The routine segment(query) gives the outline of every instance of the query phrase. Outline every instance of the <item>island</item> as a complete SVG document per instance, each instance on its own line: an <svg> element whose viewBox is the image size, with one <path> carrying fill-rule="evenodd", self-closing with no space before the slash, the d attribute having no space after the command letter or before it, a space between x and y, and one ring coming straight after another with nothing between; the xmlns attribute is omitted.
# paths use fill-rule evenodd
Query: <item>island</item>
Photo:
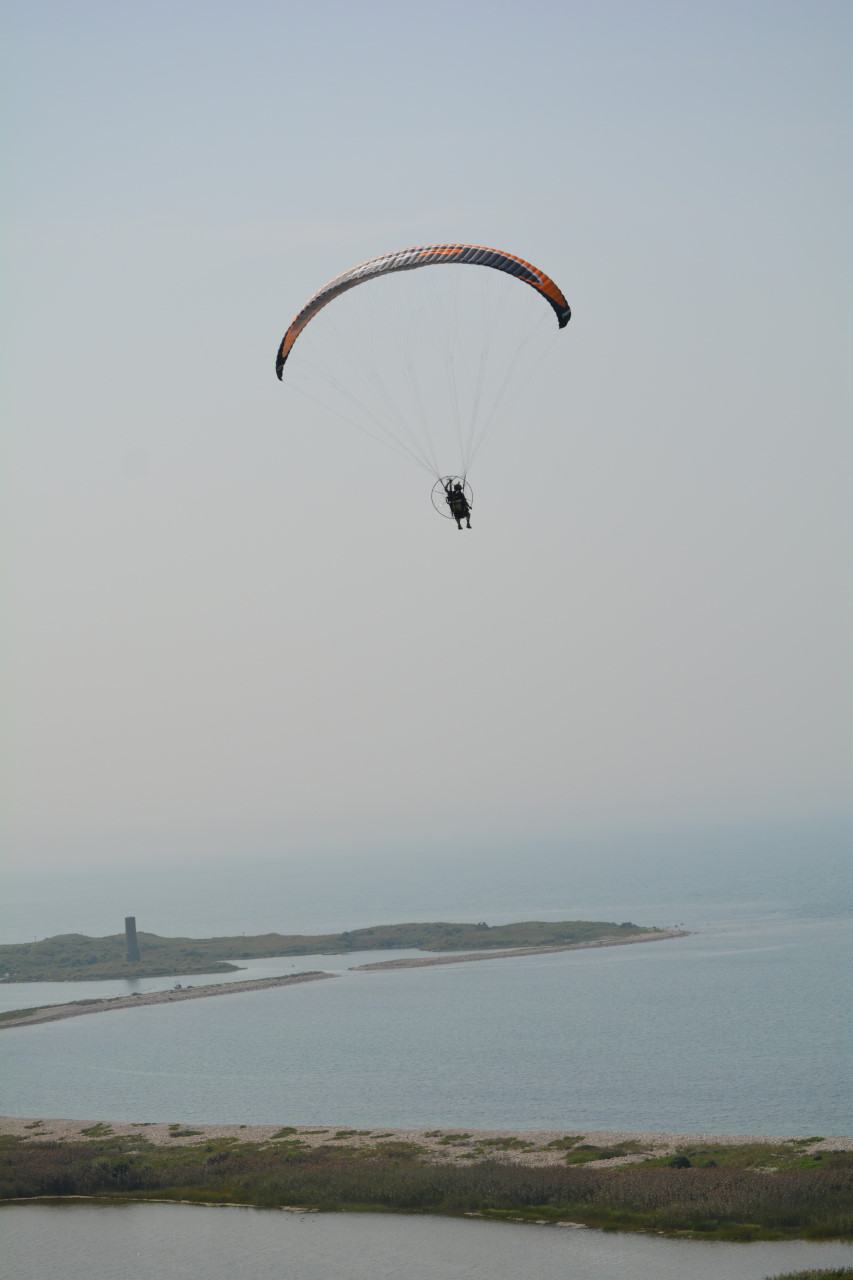
<svg viewBox="0 0 853 1280"><path fill-rule="evenodd" d="M565 949L591 945L611 945L684 936L686 931L603 921L524 922L492 926L483 921L476 923L409 923L374 926L336 933L316 935L283 935L274 933L193 939L184 937L168 938L133 929L140 959L128 959L126 933L95 939L78 933L63 934L30 943L0 944L0 981L19 983L125 979L224 973L239 970L241 961L263 958L373 951L417 950L446 953L471 952L493 953Z"/></svg>

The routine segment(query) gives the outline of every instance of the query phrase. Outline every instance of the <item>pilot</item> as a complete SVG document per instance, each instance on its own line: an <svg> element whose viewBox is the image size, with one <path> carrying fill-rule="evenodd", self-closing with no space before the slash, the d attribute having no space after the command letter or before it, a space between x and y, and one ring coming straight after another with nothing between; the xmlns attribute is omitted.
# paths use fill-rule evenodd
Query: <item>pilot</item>
<svg viewBox="0 0 853 1280"><path fill-rule="evenodd" d="M466 522L466 528L471 529L470 513L471 509L461 482L451 478L443 482L446 495L446 500L450 508L451 513L456 520L457 528L461 531L463 518Z"/></svg>

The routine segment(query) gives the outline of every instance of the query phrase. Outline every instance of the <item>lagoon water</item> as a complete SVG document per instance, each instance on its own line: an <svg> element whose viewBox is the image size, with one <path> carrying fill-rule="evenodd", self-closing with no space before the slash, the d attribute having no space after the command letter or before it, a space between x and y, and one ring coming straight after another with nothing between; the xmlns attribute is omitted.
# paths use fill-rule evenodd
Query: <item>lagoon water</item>
<svg viewBox="0 0 853 1280"><path fill-rule="evenodd" d="M54 1206L31 1204L0 1208L7 1274L21 1280L137 1280L141 1276L167 1276L172 1280L229 1280L242 1275L257 1280L399 1280L430 1280L447 1276L459 1280L513 1280L534 1276L539 1280L595 1280L623 1275L635 1280L751 1280L809 1267L849 1266L853 1261L853 1246L839 1242L813 1243L801 1242L738 1244L687 1242L635 1235L426 1217L383 1215L301 1215L239 1208L168 1205L105 1206L89 1204Z"/></svg>

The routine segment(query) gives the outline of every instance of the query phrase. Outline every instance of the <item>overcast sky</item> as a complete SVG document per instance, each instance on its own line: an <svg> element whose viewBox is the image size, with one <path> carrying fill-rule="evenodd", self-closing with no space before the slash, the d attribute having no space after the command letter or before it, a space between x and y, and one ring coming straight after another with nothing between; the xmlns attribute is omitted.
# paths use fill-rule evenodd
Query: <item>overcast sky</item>
<svg viewBox="0 0 853 1280"><path fill-rule="evenodd" d="M4 554L6 838L13 866L279 852L570 836L577 832L835 816L850 806L849 158L851 10L847 0L690 2L360 3L6 0L5 63ZM325 281L362 259L413 244L449 240L496 246L541 265L563 288L574 310L535 388L477 460L475 529L461 536L430 508L428 476L275 381L275 346L298 307Z"/></svg>

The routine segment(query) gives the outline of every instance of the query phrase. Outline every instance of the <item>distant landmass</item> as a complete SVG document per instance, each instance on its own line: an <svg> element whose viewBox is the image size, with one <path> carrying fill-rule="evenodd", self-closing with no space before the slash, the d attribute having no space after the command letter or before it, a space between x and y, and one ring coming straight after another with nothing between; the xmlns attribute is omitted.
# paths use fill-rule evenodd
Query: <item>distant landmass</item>
<svg viewBox="0 0 853 1280"><path fill-rule="evenodd" d="M137 932L140 960L126 959L127 940L125 932L97 939L80 934L65 934L30 943L0 945L0 981L15 982L100 980L230 972L242 967L238 962L258 958L388 950L417 949L429 952L483 951L520 948L562 947L607 941L626 942L642 935L673 936L673 931L637 925L631 922L574 921L546 922L533 921L494 926L484 923L410 923L383 925L323 935L284 935L273 933L256 936L216 937L203 939L167 938L142 931Z"/></svg>

